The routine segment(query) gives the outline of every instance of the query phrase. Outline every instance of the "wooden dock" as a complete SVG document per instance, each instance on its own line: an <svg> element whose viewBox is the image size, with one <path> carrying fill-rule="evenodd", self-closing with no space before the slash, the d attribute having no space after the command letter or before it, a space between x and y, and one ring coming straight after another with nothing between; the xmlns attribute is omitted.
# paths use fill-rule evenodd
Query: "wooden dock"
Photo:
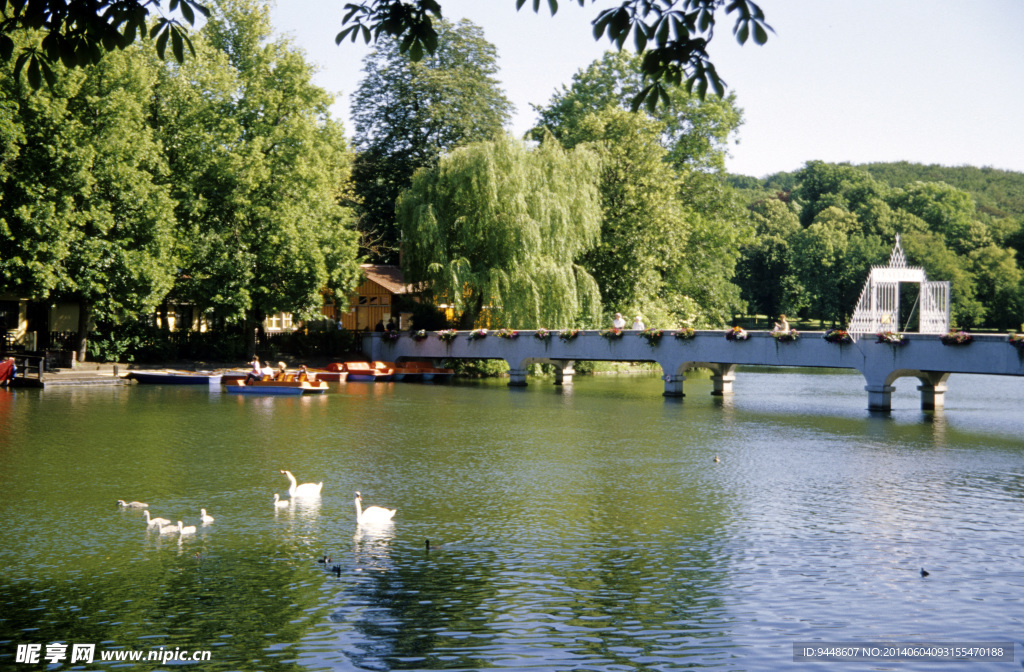
<svg viewBox="0 0 1024 672"><path fill-rule="evenodd" d="M45 357L41 355L12 355L18 370L15 378L12 382L12 387L45 389L50 387L82 385L131 385L131 380L124 377L128 372L126 368L117 364L84 363L72 368L62 368L47 370Z"/></svg>

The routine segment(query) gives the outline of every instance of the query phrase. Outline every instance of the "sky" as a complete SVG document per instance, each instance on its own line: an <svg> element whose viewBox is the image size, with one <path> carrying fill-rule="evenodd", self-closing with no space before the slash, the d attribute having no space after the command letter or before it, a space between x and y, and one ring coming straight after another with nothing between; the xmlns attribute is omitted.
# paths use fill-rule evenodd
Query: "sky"
<svg viewBox="0 0 1024 672"><path fill-rule="evenodd" d="M758 177L801 168L809 160L858 163L903 161L951 166L971 165L1024 172L1024 41L1018 35L1024 20L1024 0L978 0L968 3L950 0L761 0L760 5L774 31L766 45L738 45L731 32L732 20L720 9L718 29L709 49L714 64L743 111L744 122L729 147L728 171ZM558 15L551 17L545 1L536 15L529 0L518 13L515 0L440 0L446 20L469 19L482 28L487 39L497 47L502 87L516 108L510 131L520 136L537 120L532 105L544 106L578 72L612 46L605 40L594 41L590 22L602 8L620 3L603 0L581 7L573 0L561 0ZM294 41L320 69L314 81L338 97L333 112L352 134L348 100L359 84L363 57L372 49L360 42L335 45L334 38L340 29L344 3L334 0L280 0L271 17L276 30Z"/></svg>

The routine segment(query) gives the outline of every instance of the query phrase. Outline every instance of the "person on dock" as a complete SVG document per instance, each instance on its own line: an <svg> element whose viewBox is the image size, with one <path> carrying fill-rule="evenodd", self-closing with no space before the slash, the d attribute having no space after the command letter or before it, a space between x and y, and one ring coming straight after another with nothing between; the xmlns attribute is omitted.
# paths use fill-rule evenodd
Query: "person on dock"
<svg viewBox="0 0 1024 672"><path fill-rule="evenodd" d="M621 330L625 328L626 323L621 313L616 312L612 324L612 328Z"/></svg>

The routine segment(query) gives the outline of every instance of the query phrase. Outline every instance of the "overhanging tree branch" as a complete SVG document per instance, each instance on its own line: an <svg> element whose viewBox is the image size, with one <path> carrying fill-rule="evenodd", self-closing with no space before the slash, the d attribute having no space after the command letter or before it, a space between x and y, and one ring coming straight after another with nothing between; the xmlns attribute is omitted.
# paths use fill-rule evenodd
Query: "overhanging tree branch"
<svg viewBox="0 0 1024 672"><path fill-rule="evenodd" d="M164 60L168 44L176 61L183 62L186 46L194 56L194 49L185 24L194 25L196 14L210 16L207 7L194 0L167 0L166 10L172 15L178 13L185 23L173 16L165 16L163 0L11 0L0 0L0 58L11 61L17 51L15 76L25 72L32 87L37 89L45 79L51 86L54 80L53 69L58 61L69 68L96 64L106 52L123 49L148 33L153 40L159 57ZM16 45L13 35L40 31L42 36L38 43ZM153 9L160 17L151 27L147 24Z"/></svg>
<svg viewBox="0 0 1024 672"><path fill-rule="evenodd" d="M753 0L624 0L619 7L601 11L592 23L595 40L606 37L621 51L632 37L633 48L643 56L642 67L647 84L633 99L633 110L645 105L652 111L660 104L669 104L665 86L678 86L685 82L688 91L695 91L703 100L709 88L718 96L723 97L726 83L718 74L707 53L707 46L713 38L717 11L724 7L726 15L735 15L733 33L739 43L744 44L752 37L755 43L764 45L772 28L766 23L763 11ZM335 39L338 44L347 39L354 41L361 35L367 43L377 40L382 33L399 40L401 53L406 54L415 62L434 52L438 43L433 21L442 17L442 8L436 0L369 0L365 2L346 4L342 30ZM558 9L558 0L546 0L552 16ZM539 12L541 0L532 0L533 11ZM516 8L520 10L527 0L516 0ZM573 0L582 8L588 0Z"/></svg>

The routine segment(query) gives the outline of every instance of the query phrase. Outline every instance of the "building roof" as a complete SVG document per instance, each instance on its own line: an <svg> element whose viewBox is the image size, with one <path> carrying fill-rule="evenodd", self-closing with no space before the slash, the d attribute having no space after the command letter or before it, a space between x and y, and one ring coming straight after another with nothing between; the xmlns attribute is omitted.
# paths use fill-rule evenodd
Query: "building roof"
<svg viewBox="0 0 1024 672"><path fill-rule="evenodd" d="M398 266L386 265L362 264L361 268L367 279L383 287L393 294L404 294L412 292L412 288L404 282L404 278L401 270Z"/></svg>

